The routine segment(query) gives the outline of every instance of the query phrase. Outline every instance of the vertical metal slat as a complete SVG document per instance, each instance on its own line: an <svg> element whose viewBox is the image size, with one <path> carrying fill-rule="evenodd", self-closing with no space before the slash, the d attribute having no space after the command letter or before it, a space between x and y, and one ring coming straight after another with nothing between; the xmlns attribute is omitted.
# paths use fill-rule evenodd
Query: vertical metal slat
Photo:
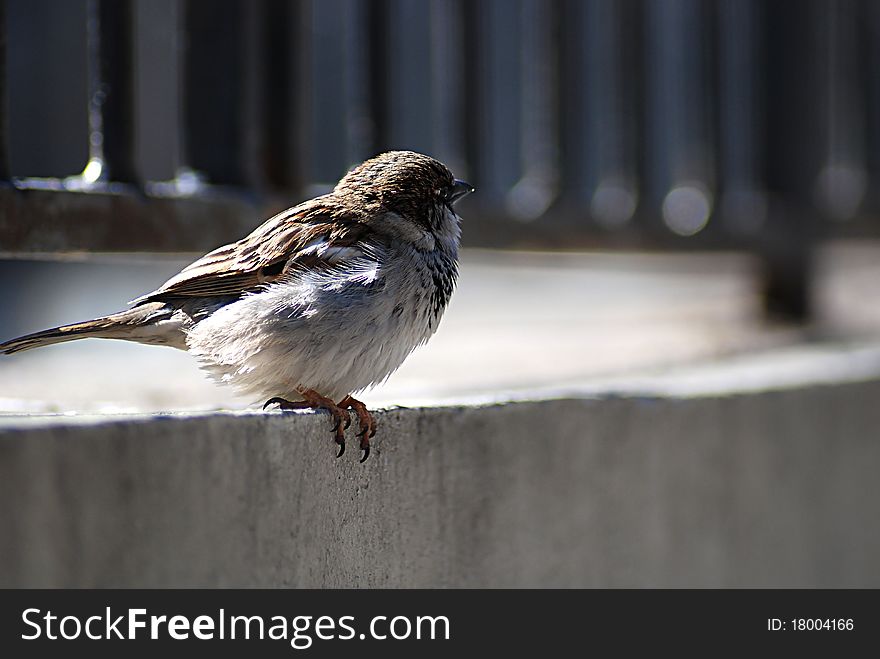
<svg viewBox="0 0 880 659"><path fill-rule="evenodd" d="M7 33L6 10L6 2L0 2L0 181L8 181L10 177L7 140L8 124L7 104L8 100L7 90L8 84L6 69Z"/></svg>
<svg viewBox="0 0 880 659"><path fill-rule="evenodd" d="M865 145L866 149L865 158L869 178L867 183L866 198L863 208L876 218L880 209L880 4L874 0L863 0L861 6L859 43L862 56L861 77L860 84L865 92L864 103L866 140Z"/></svg>
<svg viewBox="0 0 880 659"><path fill-rule="evenodd" d="M638 37L627 3L613 0L590 0L585 6L585 25L581 38L584 43L583 73L588 81L584 101L585 142L582 147L589 178L584 181L584 190L593 220L604 228L620 228L631 220L636 210L639 195L634 150L634 135L638 128L635 118L638 112L632 90L641 73L632 54L633 45Z"/></svg>
<svg viewBox="0 0 880 659"><path fill-rule="evenodd" d="M311 93L308 111L306 138L308 142L307 155L310 183L320 184L322 188L335 182L350 164L349 159L349 83L356 74L351 69L366 74L366 70L357 68L365 63L352 60L346 39L348 21L359 4L350 0L312 0L309 4L309 19L308 77L305 82Z"/></svg>
<svg viewBox="0 0 880 659"><path fill-rule="evenodd" d="M767 200L763 185L761 167L763 155L762 109L763 101L759 80L762 63L760 5L754 0L721 0L718 5L719 39L719 108L719 172L722 185L720 207L725 230L734 239L757 240L767 217Z"/></svg>
<svg viewBox="0 0 880 659"><path fill-rule="evenodd" d="M431 37L431 96L436 109L432 131L435 154L461 177L467 179L470 174L466 160L465 149L467 113L465 107L465 80L471 63L466 60L464 46L466 14L469 10L457 0L431 0Z"/></svg>
<svg viewBox="0 0 880 659"><path fill-rule="evenodd" d="M246 86L245 23L245 3L241 0L186 0L184 19L186 41L184 57L183 95L184 163L212 184L241 185L247 183L252 174L247 165L245 90Z"/></svg>
<svg viewBox="0 0 880 659"><path fill-rule="evenodd" d="M708 66L706 47L708 28L704 5L698 0L668 0L664 2L647 2L646 7L648 46L648 128L651 152L648 170L651 174L650 185L659 213L668 229L679 235L688 236L703 230L712 213L714 201L713 153L709 139L710 114L708 105L711 95L706 87Z"/></svg>
<svg viewBox="0 0 880 659"><path fill-rule="evenodd" d="M89 83L89 132L90 160L82 175L86 183L111 182L135 183L138 179L135 162L134 134L133 25L131 0L90 0L88 12Z"/></svg>
<svg viewBox="0 0 880 659"><path fill-rule="evenodd" d="M475 6L479 28L478 55L479 76L475 91L479 94L476 137L477 147L482 153L476 177L484 203L504 204L508 193L522 176L521 120L522 104L521 52L522 0L485 0Z"/></svg>
<svg viewBox="0 0 880 659"><path fill-rule="evenodd" d="M762 9L768 25L764 31L766 119L765 185L770 196L770 208L766 225L756 246L764 265L764 295L768 314L794 320L804 320L810 316L811 254L818 228L819 212L817 207L816 185L825 157L829 126L828 49L828 11L830 6L828 0L812 0L799 5L802 11L792 12L788 3L765 3Z"/></svg>
<svg viewBox="0 0 880 659"><path fill-rule="evenodd" d="M435 120L435 104L437 99L433 98L431 80L431 54L430 4L419 0L391 0L388 13L389 51L385 66L391 83L387 85L388 96L389 122L388 147L394 149L406 149L429 153L434 149L432 127Z"/></svg>
<svg viewBox="0 0 880 659"><path fill-rule="evenodd" d="M558 59L555 55L559 2L542 0L523 0L521 19L521 55L520 64L521 88L520 95L521 119L519 128L521 143L520 150L521 176L508 195L508 209L515 218L524 221L534 221L543 216L557 198L560 181L559 165L558 86L559 82Z"/></svg>
<svg viewBox="0 0 880 659"><path fill-rule="evenodd" d="M858 23L857 0L837 0L828 7L829 20L826 26L828 33L828 138L824 163L817 182L820 201L826 214L834 221L845 221L856 217L866 193L867 179L865 146L866 141L865 98L864 89L859 86L859 68L862 63L858 51Z"/></svg>

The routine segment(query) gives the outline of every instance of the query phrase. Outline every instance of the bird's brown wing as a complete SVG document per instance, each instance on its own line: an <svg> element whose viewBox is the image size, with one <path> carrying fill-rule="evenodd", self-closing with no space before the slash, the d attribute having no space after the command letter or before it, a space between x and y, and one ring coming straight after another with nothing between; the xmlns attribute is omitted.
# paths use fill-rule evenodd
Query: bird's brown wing
<svg viewBox="0 0 880 659"><path fill-rule="evenodd" d="M238 296L277 279L294 264L312 268L323 262L332 265L360 253L359 246L364 245L370 230L338 207L319 198L283 212L268 220L243 239L216 249L189 265L155 291L134 300L134 305L152 301L191 297Z"/></svg>

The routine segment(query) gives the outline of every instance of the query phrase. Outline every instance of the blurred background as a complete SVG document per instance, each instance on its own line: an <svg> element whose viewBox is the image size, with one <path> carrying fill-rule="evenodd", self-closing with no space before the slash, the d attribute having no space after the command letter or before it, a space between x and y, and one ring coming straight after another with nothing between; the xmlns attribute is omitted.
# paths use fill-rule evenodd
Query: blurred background
<svg viewBox="0 0 880 659"><path fill-rule="evenodd" d="M415 149L437 157L478 188L461 206L465 247L461 287L437 338L382 389L374 402L494 388L524 388L786 344L817 336L876 336L880 330L877 179L880 169L880 3L865 0L136 0L6 0L0 3L3 70L0 104L0 336L7 337L118 310L127 300L155 287L196 255L242 236L272 213L329 189L351 166L384 149ZM78 409L100 398L109 406L223 405L227 394L202 386L194 365L169 351L88 341L9 358L0 377L0 395L6 409ZM134 370L148 373L153 390L132 392ZM101 384L92 389L79 377L86 357ZM553 356L521 348L550 343L559 349ZM169 369L186 385L168 383ZM120 372L119 359L138 364Z"/></svg>

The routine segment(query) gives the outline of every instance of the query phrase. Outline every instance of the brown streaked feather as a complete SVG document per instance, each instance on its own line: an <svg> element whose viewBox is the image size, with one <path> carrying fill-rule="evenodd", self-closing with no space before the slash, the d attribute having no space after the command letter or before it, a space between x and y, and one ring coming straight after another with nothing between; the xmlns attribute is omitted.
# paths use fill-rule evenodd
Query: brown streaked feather
<svg viewBox="0 0 880 659"><path fill-rule="evenodd" d="M8 354L77 339L90 337L97 338L122 339L157 345L166 345L186 349L183 332L164 332L157 326L162 322L171 322L176 311L160 302L153 302L104 317L88 321L53 328L23 336L0 344L0 353Z"/></svg>
<svg viewBox="0 0 880 659"><path fill-rule="evenodd" d="M134 300L134 304L184 297L221 296L237 296L256 289L281 277L292 265L307 262L310 268L318 264L315 254L302 252L317 240L324 240L333 246L348 247L367 240L372 231L348 211L325 196L320 197L283 212L268 220L243 239L216 249L189 265L155 291Z"/></svg>

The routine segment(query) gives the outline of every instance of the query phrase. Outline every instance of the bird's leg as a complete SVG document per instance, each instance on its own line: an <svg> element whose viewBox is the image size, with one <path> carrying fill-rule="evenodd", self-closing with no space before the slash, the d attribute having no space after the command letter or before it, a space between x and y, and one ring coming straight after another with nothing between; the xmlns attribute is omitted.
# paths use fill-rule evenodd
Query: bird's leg
<svg viewBox="0 0 880 659"><path fill-rule="evenodd" d="M347 396L338 404L340 408L354 410L358 418L360 425L360 431L358 435L360 438L360 447L364 454L360 461L363 463L368 457L370 453L370 438L374 437L376 433L377 423L364 404L350 396Z"/></svg>
<svg viewBox="0 0 880 659"><path fill-rule="evenodd" d="M346 408L336 405L333 400L323 396L312 390L296 390L303 397L304 401L290 401L280 397L271 398L264 404L263 409L273 404L278 405L281 410L310 409L323 409L330 413L335 421L333 430L335 441L339 446L338 458L342 456L345 450L345 444L344 431L350 426L351 418Z"/></svg>

